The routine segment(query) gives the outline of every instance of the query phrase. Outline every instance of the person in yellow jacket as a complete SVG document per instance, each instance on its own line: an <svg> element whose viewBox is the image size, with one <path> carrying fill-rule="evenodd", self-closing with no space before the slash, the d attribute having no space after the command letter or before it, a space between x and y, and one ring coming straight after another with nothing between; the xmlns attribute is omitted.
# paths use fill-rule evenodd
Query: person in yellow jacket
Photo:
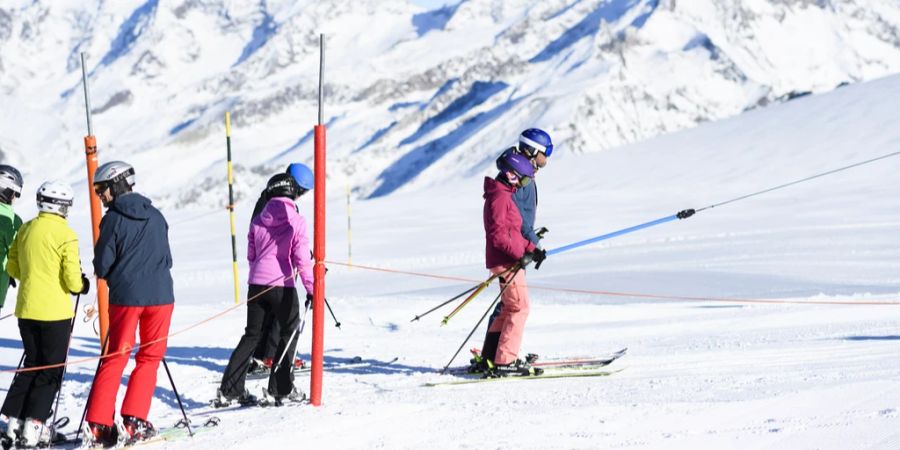
<svg viewBox="0 0 900 450"><path fill-rule="evenodd" d="M81 268L77 235L69 226L66 218L73 202L74 193L68 184L53 181L42 184L37 193L39 215L21 227L9 251L6 269L10 276L20 281L15 312L25 351L23 368L30 368L65 363L74 312L71 295L89 293L89 283ZM52 426L44 423L50 417L53 400L60 387L63 369L57 368L19 372L14 378L0 412L6 419L4 434L0 438L26 448L48 444L53 433Z"/></svg>

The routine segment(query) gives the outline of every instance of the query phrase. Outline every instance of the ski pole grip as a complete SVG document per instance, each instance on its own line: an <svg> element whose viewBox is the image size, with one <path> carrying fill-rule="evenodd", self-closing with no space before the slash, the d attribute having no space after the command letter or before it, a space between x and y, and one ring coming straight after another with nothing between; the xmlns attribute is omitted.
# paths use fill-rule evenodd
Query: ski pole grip
<svg viewBox="0 0 900 450"><path fill-rule="evenodd" d="M686 209L677 213L676 217L680 220L686 219L690 217L695 214L696 211L693 209Z"/></svg>

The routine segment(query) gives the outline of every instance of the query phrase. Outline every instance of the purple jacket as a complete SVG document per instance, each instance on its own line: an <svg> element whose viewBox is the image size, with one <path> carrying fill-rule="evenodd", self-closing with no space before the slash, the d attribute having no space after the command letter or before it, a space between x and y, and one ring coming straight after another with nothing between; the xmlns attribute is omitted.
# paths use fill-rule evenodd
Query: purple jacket
<svg viewBox="0 0 900 450"><path fill-rule="evenodd" d="M247 255L250 266L249 283L257 285L295 287L294 279L291 275L294 271L298 272L308 295L313 293L313 275L306 221L299 213L295 204L289 198L277 197L268 201L262 212L252 220L248 236L248 250Z"/></svg>
<svg viewBox="0 0 900 450"><path fill-rule="evenodd" d="M492 178L486 177L484 183L484 204L483 217L486 236L486 267L507 266L515 263L523 256L525 252L534 250L535 245L526 239L521 233L522 221L518 208L512 199L515 188L506 185Z"/></svg>

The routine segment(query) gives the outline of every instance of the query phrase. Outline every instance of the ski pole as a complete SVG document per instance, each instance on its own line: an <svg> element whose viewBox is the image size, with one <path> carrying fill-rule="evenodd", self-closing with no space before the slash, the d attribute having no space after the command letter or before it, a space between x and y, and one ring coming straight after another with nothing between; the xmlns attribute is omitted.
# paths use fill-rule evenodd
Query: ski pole
<svg viewBox="0 0 900 450"><path fill-rule="evenodd" d="M491 303L481 318L462 343L448 363L444 367L440 374L444 374L461 351L465 346L471 337L481 324L494 308L496 304L500 299L502 295L508 287L514 283L513 280L502 287L500 292ZM514 280L521 267L517 264L513 267L516 269L511 278Z"/></svg>
<svg viewBox="0 0 900 450"><path fill-rule="evenodd" d="M503 272L497 274L493 274L486 280L477 286L476 290L473 292L447 316L445 316L441 323L442 326L447 324L451 318L455 316L458 312L470 302L485 289L496 279L505 275L514 269L516 273L522 266L518 263L515 264Z"/></svg>
<svg viewBox="0 0 900 450"><path fill-rule="evenodd" d="M74 312L70 327L70 334L65 356L64 363L60 377L59 386L53 410L53 417L51 423L55 424L57 419L59 401L60 401L62 385L64 381L64 378L66 373L68 357L71 345L77 313L80 301L81 294L79 293L76 298L76 300ZM42 432L45 425L44 423L42 426ZM55 429L51 431L55 432Z"/></svg>
<svg viewBox="0 0 900 450"><path fill-rule="evenodd" d="M190 426L190 422L187 416L184 408L179 394L176 387L170 370L167 364L165 357L163 357L162 360L164 367L171 385L177 401L182 413L184 423L189 432L191 439L194 435Z"/></svg>
<svg viewBox="0 0 900 450"><path fill-rule="evenodd" d="M86 418L86 414L89 407L90 401L91 396L94 388L94 383L96 380L96 376L104 360L104 355L106 354L106 350L109 338L109 334L107 334L100 349L100 357L98 360L97 368L95 370L95 375L90 387L89 392L88 398L85 405L79 426L76 432L76 441L80 436L81 430L84 424Z"/></svg>
<svg viewBox="0 0 900 450"><path fill-rule="evenodd" d="M10 313L5 315L1 317L0 316L0 321L1 321L13 316L14 314L12 313Z"/></svg>
<svg viewBox="0 0 900 450"><path fill-rule="evenodd" d="M289 340L287 341L286 346L278 360L274 366L273 364L272 372L275 373L278 369L282 363L287 353L289 348L293 342L295 338L299 338L300 327L299 326L294 329Z"/></svg>
<svg viewBox="0 0 900 450"><path fill-rule="evenodd" d="M299 332L301 335L305 327L306 319L307 314L310 308L310 304L308 302L305 306L304 313L301 319L300 324L300 330Z"/></svg>
<svg viewBox="0 0 900 450"><path fill-rule="evenodd" d="M327 308L332 316L335 323L335 325L339 330L341 326L341 323L337 320L333 311L326 297L325 302L325 304Z"/></svg>
<svg viewBox="0 0 900 450"><path fill-rule="evenodd" d="M467 294L468 294L477 289L481 285L479 284L474 286L459 294L435 307L421 314L415 316L410 322L418 321L421 318L452 302Z"/></svg>

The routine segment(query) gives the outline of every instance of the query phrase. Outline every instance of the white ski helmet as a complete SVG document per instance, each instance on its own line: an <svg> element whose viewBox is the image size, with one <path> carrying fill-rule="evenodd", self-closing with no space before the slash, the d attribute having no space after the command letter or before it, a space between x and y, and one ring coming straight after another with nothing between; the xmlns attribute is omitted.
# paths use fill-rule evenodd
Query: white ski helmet
<svg viewBox="0 0 900 450"><path fill-rule="evenodd" d="M0 200L6 203L11 203L13 198L17 198L21 196L21 192L23 185L23 179L21 173L15 168L9 165L4 164L0 164Z"/></svg>
<svg viewBox="0 0 900 450"><path fill-rule="evenodd" d="M94 185L99 185L110 188L112 196L115 197L126 192L130 192L135 183L135 173L134 169L130 164L120 161L111 161L100 166L95 172L93 181Z"/></svg>
<svg viewBox="0 0 900 450"><path fill-rule="evenodd" d="M49 181L42 184L37 192L37 206L40 211L56 214L64 217L68 217L69 209L73 204L74 196L74 192L70 185L59 181Z"/></svg>

